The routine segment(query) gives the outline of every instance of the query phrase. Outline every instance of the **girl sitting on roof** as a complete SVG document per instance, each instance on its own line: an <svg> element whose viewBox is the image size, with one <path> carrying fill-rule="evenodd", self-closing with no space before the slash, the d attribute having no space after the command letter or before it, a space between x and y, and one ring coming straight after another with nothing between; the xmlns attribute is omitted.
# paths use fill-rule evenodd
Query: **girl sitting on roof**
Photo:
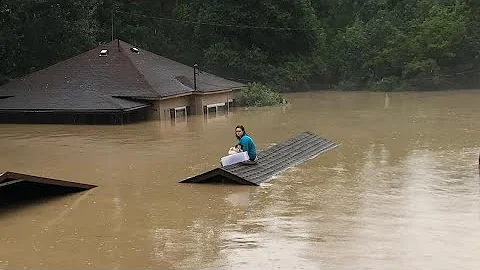
<svg viewBox="0 0 480 270"><path fill-rule="evenodd" d="M242 125L238 125L235 129L236 138L238 139L238 145L240 145L242 151L246 151L248 154L249 158L250 159L242 163L247 164L255 164L256 154L256 146L253 140L245 133L245 129Z"/></svg>

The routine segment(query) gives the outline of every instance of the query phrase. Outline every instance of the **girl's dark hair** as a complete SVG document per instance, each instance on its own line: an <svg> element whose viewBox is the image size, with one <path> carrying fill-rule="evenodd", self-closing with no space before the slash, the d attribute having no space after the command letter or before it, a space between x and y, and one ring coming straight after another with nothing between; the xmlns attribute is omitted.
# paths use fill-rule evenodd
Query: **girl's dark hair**
<svg viewBox="0 0 480 270"><path fill-rule="evenodd" d="M237 129L241 129L243 131L243 135L245 135L245 129L243 125L237 125L235 129L235 130ZM242 138L240 137L235 133L236 138L239 140Z"/></svg>

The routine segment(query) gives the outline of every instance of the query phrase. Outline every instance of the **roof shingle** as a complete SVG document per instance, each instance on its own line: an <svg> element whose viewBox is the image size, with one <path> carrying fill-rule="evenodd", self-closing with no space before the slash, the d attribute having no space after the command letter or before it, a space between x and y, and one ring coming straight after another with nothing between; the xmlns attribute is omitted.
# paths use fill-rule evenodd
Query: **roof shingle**
<svg viewBox="0 0 480 270"><path fill-rule="evenodd" d="M0 97L11 96L7 98L0 98L0 110L43 110L94 111L127 110L146 106L145 102L122 99L121 97L134 97L138 99L159 99L173 95L193 92L193 68L141 49L136 53L131 51L132 45L122 41L116 40L111 42L26 76L0 87ZM231 81L203 72L197 76L197 89L200 93L238 88L245 85ZM104 49L108 49L108 55L100 57L99 52Z"/></svg>

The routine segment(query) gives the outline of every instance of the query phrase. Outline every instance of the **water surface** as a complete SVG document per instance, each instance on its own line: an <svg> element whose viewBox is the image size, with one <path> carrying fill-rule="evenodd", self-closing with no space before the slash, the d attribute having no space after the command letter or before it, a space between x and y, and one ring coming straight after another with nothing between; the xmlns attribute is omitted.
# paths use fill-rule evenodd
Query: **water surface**
<svg viewBox="0 0 480 270"><path fill-rule="evenodd" d="M190 268L281 269L480 269L480 184L478 166L480 147L480 91L417 93L311 92L286 95L290 103L282 107L238 109L217 118L192 117L174 124L167 122L150 122L121 126L0 125L0 169L99 185L93 190L0 211L0 268L97 269ZM285 172L261 187L231 185L179 184L181 180L219 166L219 160L234 142L234 126L243 124L260 149L308 130L339 143L339 147Z"/></svg>

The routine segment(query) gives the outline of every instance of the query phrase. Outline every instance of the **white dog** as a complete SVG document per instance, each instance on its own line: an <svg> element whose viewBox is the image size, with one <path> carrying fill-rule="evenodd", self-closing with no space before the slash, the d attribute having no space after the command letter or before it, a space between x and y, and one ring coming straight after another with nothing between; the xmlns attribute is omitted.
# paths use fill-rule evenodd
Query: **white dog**
<svg viewBox="0 0 480 270"><path fill-rule="evenodd" d="M234 147L230 147L229 152L228 150L228 155L230 155L242 152L241 145L239 144Z"/></svg>

